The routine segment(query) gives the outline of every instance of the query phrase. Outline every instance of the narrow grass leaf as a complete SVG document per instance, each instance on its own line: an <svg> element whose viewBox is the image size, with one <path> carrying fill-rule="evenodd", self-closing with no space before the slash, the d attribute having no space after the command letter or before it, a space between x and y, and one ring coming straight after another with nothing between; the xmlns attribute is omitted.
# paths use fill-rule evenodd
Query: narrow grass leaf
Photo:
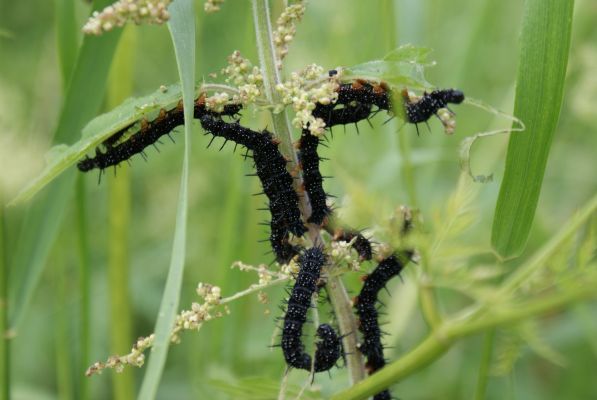
<svg viewBox="0 0 597 400"><path fill-rule="evenodd" d="M188 205L188 170L193 113L195 70L195 13L193 0L178 0L169 7L171 18L168 25L170 30L174 46L183 93L185 128L185 146L175 230L172 253L168 275L155 327L155 339L148 365L138 397L139 400L148 400L156 398L158 388L164 368L169 347L171 334L178 308L185 260L186 246L186 232Z"/></svg>
<svg viewBox="0 0 597 400"><path fill-rule="evenodd" d="M492 230L492 244L497 253L504 258L516 257L522 253L526 245L537 205L550 147L560 113L567 65L572 24L573 0L525 0L520 55L514 111L514 115L522 120L526 126L526 133L512 135L509 142L505 172L496 208Z"/></svg>
<svg viewBox="0 0 597 400"><path fill-rule="evenodd" d="M55 25L58 55L63 83L63 87L67 85L77 59L78 43L78 28L76 24L75 9L75 0L55 0Z"/></svg>
<svg viewBox="0 0 597 400"><path fill-rule="evenodd" d="M109 233L108 254L108 271L110 318L110 348L112 354L126 353L129 349L132 336L133 317L129 289L129 278L130 266L129 257L131 214L131 198L130 167L125 164L119 170L117 176L113 175L108 178L108 203L109 207L108 218ZM136 36L137 29L133 26L126 26L116 52L109 77L107 97L107 106L111 109L131 95L134 79ZM135 390L134 374L119 374L112 379L112 400L129 400L134 398Z"/></svg>
<svg viewBox="0 0 597 400"><path fill-rule="evenodd" d="M9 299L14 306L10 311L10 323L12 329L17 329L24 313L28 308L33 293L38 284L50 250L57 233L75 182L75 170L70 170L62 176L41 196L27 210L21 235L16 248L11 270L16 272L11 279ZM85 37L74 68L54 136L54 143L70 142L78 137L84 124L97 112L102 102L108 70L120 35L119 30L97 37ZM111 0L103 0L94 2L94 9L105 7Z"/></svg>
<svg viewBox="0 0 597 400"><path fill-rule="evenodd" d="M5 209L2 192L0 188L0 400L10 400L10 351L9 344L10 337L8 333L8 303L7 299L8 291L8 267L5 240L5 226L4 213Z"/></svg>

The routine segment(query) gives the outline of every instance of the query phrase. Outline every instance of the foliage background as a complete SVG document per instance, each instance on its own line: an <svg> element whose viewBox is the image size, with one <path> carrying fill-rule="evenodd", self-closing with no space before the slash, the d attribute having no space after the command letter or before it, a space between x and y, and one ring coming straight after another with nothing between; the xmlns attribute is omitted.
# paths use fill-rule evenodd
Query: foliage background
<svg viewBox="0 0 597 400"><path fill-rule="evenodd" d="M313 62L332 68L379 58L391 48L395 40L433 48L438 66L428 71L428 80L441 87L456 87L503 110L511 111L517 61L522 2L517 0L389 1L368 2L354 1L312 1L291 48L287 66L290 71ZM128 305L133 313L129 321L110 314L109 301L114 294L106 269L110 240L108 218L116 212L107 199L110 183L97 184L93 174L85 178L90 223L91 279L91 361L100 360L112 353L109 335L130 323L130 342L152 330L167 270L176 210L182 149L180 145L162 145L160 155L150 149L149 163L136 158L130 171L131 218L126 246L129 256ZM9 198L40 170L61 105L61 83L57 57L52 1L11 2L2 0L0 18L0 175L5 198ZM228 295L254 282L254 277L228 268L235 259L255 264L270 261L266 244L256 242L268 235L257 223L266 215L256 211L264 199L250 195L259 191L257 179L243 176L251 167L227 147L221 152L204 149L209 140L196 128L191 155L188 252L181 302L183 307L196 299L194 289L198 281L218 284ZM70 208L42 281L17 337L11 341L13 394L16 399L78 398L85 366L79 363L82 345L80 328L81 308L74 206ZM545 241L597 188L595 173L597 82L594 72L597 61L597 6L589 0L578 0L562 114L551 153L527 255ZM230 316L207 324L199 333L185 334L182 344L172 347L158 398L227 398L217 383L256 376L277 382L285 371L280 351L268 349L282 290L272 288L267 308L252 298L232 304ZM375 132L363 123L358 136L351 127L345 135L337 131L324 171L336 178L327 182L328 191L339 196L345 221L353 226L366 227L383 221L396 205L409 203L401 174L396 125L382 125L382 115L374 119ZM566 357L566 367L553 365L523 349L513 371L490 381L487 398L506 399L596 398L597 390L590 376L597 359L595 306L583 305L563 314L554 314L540 324L543 338ZM479 110L459 106L457 136L446 137L437 123L432 122L432 135L423 128L418 139L410 125L400 131L412 144L419 206L429 220L455 187L459 173L457 147L462 137L504 123ZM202 10L197 15L197 76L199 80L224 66L226 57L235 49L257 62L249 3L229 0L220 12L206 17ZM462 341L436 363L397 386L395 390L401 398L420 399L472 397L483 339L475 337ZM133 72L132 93L139 96L178 80L173 50L166 27L129 27L133 53L128 55ZM482 186L476 204L480 217L468 243L489 250L490 230L507 137L488 138L474 147L473 160L475 170L495 171L495 182ZM394 281L394 294L387 309L397 333L389 337L392 360L416 343L426 330L415 304L416 290L406 274L404 285ZM112 398L112 384L121 381L139 384L143 371L128 370L120 376L110 372L89 379L91 398ZM8 213L6 232L8 256L17 241L23 210L17 209ZM344 370L316 377L327 395L346 385ZM262 115L245 112L246 122L260 128L268 123ZM81 25L89 10L84 2L77 2L76 12ZM446 294L444 305L459 301ZM298 373L294 377L299 384L306 377ZM521 261L511 261L506 266L513 269ZM375 202L375 216L366 205ZM357 289L357 279L349 279Z"/></svg>

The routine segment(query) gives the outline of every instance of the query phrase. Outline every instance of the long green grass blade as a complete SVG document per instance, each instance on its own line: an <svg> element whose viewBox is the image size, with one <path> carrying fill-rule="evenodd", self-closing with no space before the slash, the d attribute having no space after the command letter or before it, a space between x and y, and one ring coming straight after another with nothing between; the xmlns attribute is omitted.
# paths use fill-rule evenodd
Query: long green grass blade
<svg viewBox="0 0 597 400"><path fill-rule="evenodd" d="M6 254L4 214L5 209L2 192L0 189L0 400L10 400L10 352L9 345L8 322L8 266Z"/></svg>
<svg viewBox="0 0 597 400"><path fill-rule="evenodd" d="M56 281L57 293L54 299L56 312L54 335L57 390L59 398L65 400L75 398L80 398L84 400L89 397L85 396L87 380L80 374L76 375L79 379L77 386L80 393L74 394L73 371L71 340L71 316L68 310L67 303L70 298L67 294L69 290L68 279L68 269L64 259L64 254L61 252L62 260L56 271L57 277ZM63 94L66 92L71 75L77 61L78 37L74 0L55 0L55 27L60 68L62 78ZM77 181L76 192L77 210L80 210L86 200L83 182L80 177ZM87 224L85 218L77 222L77 236L79 240L79 251L84 248L81 242L86 239ZM88 332L87 325L82 325L82 332L86 335L81 338L81 355L87 354L87 346L89 342L87 338ZM88 268L88 254L80 253L81 268ZM88 303L82 301L83 314L87 308ZM83 358L80 367L87 364ZM84 297L88 297L86 293L80 293ZM85 316L81 320L86 321Z"/></svg>
<svg viewBox="0 0 597 400"><path fill-rule="evenodd" d="M75 0L55 0L55 25L59 60L63 82L63 86L67 86L70 77L77 59L78 43L78 29L76 24L75 11Z"/></svg>
<svg viewBox="0 0 597 400"><path fill-rule="evenodd" d="M185 261L186 245L186 233L188 206L188 173L190 146L190 140L192 128L195 77L195 13L193 0L178 0L169 7L171 18L168 24L174 46L183 93L185 128L185 146L175 230L171 259L168 275L156 323L154 344L140 391L138 396L138 400L150 400L156 398L158 388L165 365L171 334L178 308Z"/></svg>
<svg viewBox="0 0 597 400"><path fill-rule="evenodd" d="M524 12L514 114L526 124L526 131L521 134L512 135L509 142L505 172L496 207L492 231L492 245L500 256L507 258L520 255L525 248L537 205L550 147L560 113L569 50L574 0L525 0Z"/></svg>
<svg viewBox="0 0 597 400"><path fill-rule="evenodd" d="M76 184L76 206L77 240L78 281L78 287L80 298L79 313L80 317L79 324L80 333L79 340L81 350L77 362L77 367L79 371L84 370L90 363L91 327L91 305L90 301L91 277L90 265L91 261L89 235L89 220L87 216L87 199L85 182L84 177L78 177ZM78 398L82 400L86 400L90 399L89 381L86 376L81 376L78 385Z"/></svg>
<svg viewBox="0 0 597 400"><path fill-rule="evenodd" d="M75 171L70 170L62 176L41 196L31 205L24 220L25 224L16 248L11 270L15 271L10 287L13 291L9 294L10 302L15 305L9 310L11 328L17 329L25 312L28 308L32 295L40 279L48 254L56 236L64 214L68 200L73 190ZM97 112L101 104L105 90L105 83L115 47L121 34L118 30L98 37L85 37L70 82L54 137L54 143L70 142L78 137L84 124ZM94 3L95 10L110 3L110 0L102 0Z"/></svg>
<svg viewBox="0 0 597 400"><path fill-rule="evenodd" d="M110 347L112 355L124 353L129 349L132 336L133 315L131 309L129 289L129 278L130 264L129 257L131 213L131 203L130 170L128 165L123 165L119 170L117 176L112 175L108 180L109 191L108 195L109 215L108 219L109 229L109 239L108 278L110 294L109 298L110 312ZM136 45L136 29L132 26L127 26L124 31L116 52L109 77L107 99L107 107L111 109L119 104L131 95L134 75L134 57ZM134 398L134 375L129 373L115 375L112 381L113 385L112 398L116 400L128 400Z"/></svg>

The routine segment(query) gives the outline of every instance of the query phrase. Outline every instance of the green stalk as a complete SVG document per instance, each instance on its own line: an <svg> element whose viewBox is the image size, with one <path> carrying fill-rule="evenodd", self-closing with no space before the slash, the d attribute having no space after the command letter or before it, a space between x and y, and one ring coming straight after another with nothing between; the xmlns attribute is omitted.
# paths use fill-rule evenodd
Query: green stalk
<svg viewBox="0 0 597 400"><path fill-rule="evenodd" d="M371 376L355 385L332 396L331 400L354 400L363 399L376 393L398 382L424 368L442 355L459 339L520 321L546 314L583 300L597 299L597 294L593 283L577 289L545 299L530 301L506 312L498 313L488 313L481 319L473 321L469 318L465 321L457 323L445 323L435 332L431 334L425 339L413 350L398 360L389 364Z"/></svg>
<svg viewBox="0 0 597 400"><path fill-rule="evenodd" d="M190 0L178 0L169 6L171 18L168 24L175 52L183 94L185 142L175 227L170 263L167 277L154 330L155 334L155 340L140 390L137 399L142 400L151 400L156 398L159 385L166 362L172 330L177 315L186 257L187 231L190 140L192 132L193 106L195 91L195 15L194 2Z"/></svg>
<svg viewBox="0 0 597 400"><path fill-rule="evenodd" d="M57 387L59 399L66 400L75 398L73 378L73 367L71 361L72 352L71 345L71 309L67 306L69 289L68 275L69 277L68 265L62 251L55 275L55 286L57 294L54 299L54 304L56 317L54 321L54 338ZM64 95L67 91L69 82L76 63L78 48L78 30L75 12L75 0L54 0L56 43L58 51L62 82L62 90ZM77 189L76 209L80 207L82 202L86 201L84 193L80 194L82 178L80 175L77 179ZM86 226L77 221L77 238L85 237ZM84 391L88 380L82 374L77 374L79 383L79 390ZM83 359L78 368L83 368ZM86 297L86 292L80 294ZM83 354L86 349L80 350ZM84 398L79 394L78 398Z"/></svg>
<svg viewBox="0 0 597 400"><path fill-rule="evenodd" d="M475 394L475 400L481 400L485 399L487 386L489 379L489 371L491 363L494 345L496 329L491 329L485 333L484 337L483 346L482 356L479 368L479 372Z"/></svg>
<svg viewBox="0 0 597 400"><path fill-rule="evenodd" d="M110 173L108 196L109 216L108 220L109 228L109 240L108 275L111 324L110 333L110 351L114 354L126 353L130 347L132 335L132 316L129 291L129 228L131 221L131 206L130 171L127 164L118 169L117 177ZM124 31L115 55L114 63L110 72L107 99L108 107L113 108L130 96L132 91L135 41L135 29L127 26ZM128 373L113 376L113 398L117 400L128 400L134 397L134 386L133 375Z"/></svg>
<svg viewBox="0 0 597 400"><path fill-rule="evenodd" d="M8 326L8 267L5 241L4 202L1 189L0 187L0 400L10 400L10 352Z"/></svg>
<svg viewBox="0 0 597 400"><path fill-rule="evenodd" d="M498 298L503 295L512 293L533 274L545 266L545 263L564 241L568 240L587 220L597 212L597 193L589 200L587 204L574 215L569 222L552 237L524 266L519 268L507 278L497 294Z"/></svg>
<svg viewBox="0 0 597 400"><path fill-rule="evenodd" d="M281 82L272 35L271 20L269 12L269 0L252 0L252 6L257 45L261 69L264 76L264 85L268 101L272 104L280 104L279 97L275 89L276 85ZM328 292L338 321L340 325L340 334L351 336L359 329L342 281L340 276L329 280L327 285L331 288ZM288 170L295 170L298 163L298 158L293 146L292 131L286 109L281 112L272 114L275 136L279 138L282 152L289 157ZM364 366L356 345L356 340L348 340L344 340L348 370L351 383L356 383L365 375ZM314 224L308 224L309 231L308 236L314 244L322 243L319 226ZM307 193L302 194L299 205L303 216L308 216L312 212ZM303 183L301 175L294 182L295 190L302 191Z"/></svg>
<svg viewBox="0 0 597 400"><path fill-rule="evenodd" d="M60 400L69 400L74 399L73 386L73 370L71 360L72 346L71 348L70 334L71 324L70 326L71 309L67 306L69 289L68 280L68 265L64 251L59 251L57 266L53 281L56 294L53 299L54 312L55 316L53 325L54 329L55 371L57 390L57 398Z"/></svg>
<svg viewBox="0 0 597 400"><path fill-rule="evenodd" d="M90 355L91 333L90 302L90 290L91 286L90 275L90 259L88 229L89 225L87 215L87 197L84 176L80 176L77 180L76 187L76 200L77 244L79 268L79 273L80 313L79 321L80 331L80 351L78 363L78 370L83 371L91 362ZM85 400L90 398L88 378L80 374L78 399Z"/></svg>

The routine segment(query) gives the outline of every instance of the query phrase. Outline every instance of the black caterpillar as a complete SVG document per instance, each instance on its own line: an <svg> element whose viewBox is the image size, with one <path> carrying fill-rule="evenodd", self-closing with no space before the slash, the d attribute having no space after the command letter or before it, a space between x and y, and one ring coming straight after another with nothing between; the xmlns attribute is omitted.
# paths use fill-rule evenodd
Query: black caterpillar
<svg viewBox="0 0 597 400"><path fill-rule="evenodd" d="M373 85L365 81L358 80L352 83L341 84L338 89L338 97L337 102L325 105L318 103L312 113L314 117L323 119L328 130L337 125L355 124L370 117L374 106L381 110L390 110L390 102L387 89L382 85ZM298 145L299 157L303 171L304 186L311 202L312 212L307 221L321 226L327 216L332 213L327 203L327 196L323 188L323 178L319 169L319 163L321 159L318 155L317 150L320 142L319 138L311 134L308 129L303 129Z"/></svg>
<svg viewBox="0 0 597 400"><path fill-rule="evenodd" d="M362 260L371 260L373 253L371 244L369 240L358 231L339 229L334 234L334 240L339 241L351 242L354 238L354 242L352 246Z"/></svg>
<svg viewBox="0 0 597 400"><path fill-rule="evenodd" d="M361 353L365 355L367 359L366 366L369 374L374 373L385 366L385 359L383 353L383 346L381 342L381 332L378 320L378 311L376 305L379 291L384 288L388 281L395 276L399 275L406 264L412 256L412 251L405 251L398 254L391 255L380 262L373 272L366 277L362 288L359 294L355 299L356 312L359 318L359 329L363 335L363 341L359 348ZM389 390L384 390L373 397L374 400L383 400L391 398Z"/></svg>
<svg viewBox="0 0 597 400"><path fill-rule="evenodd" d="M445 89L441 90L436 90L430 93L424 92L422 97L417 102L411 102L409 99L408 92L402 94L405 99L405 112L407 122L415 124L418 133L418 123L425 122L434 115L437 115L437 111L442 108L448 108L449 111L453 113L448 107L448 104L461 104L464 100L464 95L462 91L454 89Z"/></svg>
<svg viewBox="0 0 597 400"><path fill-rule="evenodd" d="M136 154L140 154L146 159L144 151L148 146L153 145L160 140L162 136L170 134L175 128L184 124L184 108L181 101L176 107L168 111L162 109L156 119L152 121L142 120L140 129L125 140L120 143L117 143L123 136L134 124L129 125L117 132L102 143L106 151L102 151L100 147L96 148L94 157L86 157L77 164L79 170L86 172L96 168L103 170L109 167L118 165L120 162L128 160ZM234 104L226 105L221 113L217 113L206 110L205 106L204 97L202 96L195 101L194 110L194 117L199 118L204 115L208 114L220 117L224 116L235 117L243 106Z"/></svg>
<svg viewBox="0 0 597 400"><path fill-rule="evenodd" d="M286 160L279 151L276 143L268 131L256 132L242 126L237 122L227 122L222 119L223 116L235 117L242 107L236 104L226 105L221 113L209 111L205 108L204 95L195 100L194 111L194 118L199 120L203 128L215 137L223 137L225 141L222 147L229 141L245 147L252 152L257 175L262 183L263 191L268 198L271 215L271 227L270 242L277 261L285 263L297 254L299 249L289 244L289 233L302 237L306 230L298 206L298 197L293 188L293 178L286 169ZM129 127L123 129L104 141L105 152L96 147L96 156L92 158L87 157L79 162L77 166L82 171L88 171L95 168L104 169L129 159L136 154L144 155L143 150L157 141L164 135L169 135L172 130L184 123L184 109L181 102L177 107L169 111L161 110L159 116L152 122L143 122L140 130L121 143L117 144Z"/></svg>
<svg viewBox="0 0 597 400"><path fill-rule="evenodd" d="M320 172L319 167L320 158L317 152L319 144L320 138L311 134L308 129L303 129L298 148L299 150L298 155L301 167L303 172L304 188L308 195L312 208L312 212L307 222L321 225L324 221L325 217L331 214L331 210L326 203L327 196L323 189L323 178Z"/></svg>
<svg viewBox="0 0 597 400"><path fill-rule="evenodd" d="M300 269L296 281L289 298L286 313L284 318L281 345L286 362L289 367L311 371L312 367L315 372L327 371L334 366L342 354L342 349L340 339L332 327L326 324L321 324L318 328L316 334L318 338L314 359L305 351L302 341L302 330L307 316L307 312L311 305L311 297L318 289L317 283L323 266L325 262L325 257L321 248L315 247L303 251L299 259Z"/></svg>
<svg viewBox="0 0 597 400"><path fill-rule="evenodd" d="M243 146L253 153L253 158L256 174L260 180L263 188L263 193L267 195L271 215L270 228L270 244L278 262L286 263L298 254L299 248L289 243L289 232L300 237L307 231L301 219L301 215L298 204L298 197L293 187L293 179L286 167L287 161L278 149L278 144L269 132L265 131L259 133L243 127L239 124L226 122L217 116L207 113L199 117L202 126L206 131L214 136L218 136Z"/></svg>

